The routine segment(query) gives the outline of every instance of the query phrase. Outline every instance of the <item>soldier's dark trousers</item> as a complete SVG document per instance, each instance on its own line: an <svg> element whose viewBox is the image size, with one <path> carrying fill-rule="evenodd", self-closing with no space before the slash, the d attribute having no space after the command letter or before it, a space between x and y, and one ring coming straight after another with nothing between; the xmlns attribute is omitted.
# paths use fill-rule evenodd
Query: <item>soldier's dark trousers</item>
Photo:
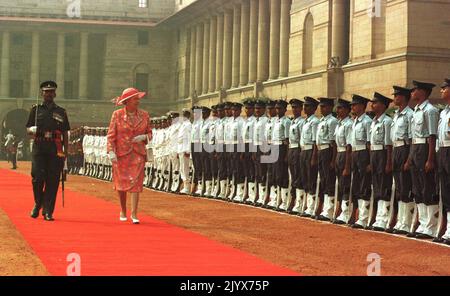
<svg viewBox="0 0 450 296"><path fill-rule="evenodd" d="M336 173L338 180L338 198L341 202L343 200L348 202L349 198L351 181L351 173L347 176L343 176L343 172L345 168L346 158L346 152L339 152L336 157L336 168L337 172Z"/></svg>
<svg viewBox="0 0 450 296"><path fill-rule="evenodd" d="M38 208L44 207L44 213L52 215L54 211L57 193L58 191L61 172L64 161L56 156L56 147L47 149L38 149L34 146L33 148L32 170L31 170L33 190L35 199L35 203Z"/></svg>
<svg viewBox="0 0 450 296"><path fill-rule="evenodd" d="M393 148L393 174L395 182L395 195L397 201L401 201L407 203L413 202L413 197L411 191L412 186L411 181L411 173L408 171L404 171L403 168L409 156L410 150L410 145L405 145L405 146Z"/></svg>
<svg viewBox="0 0 450 296"><path fill-rule="evenodd" d="M335 196L335 190L336 174L334 168L331 167L333 156L333 149L330 148L318 151L318 164L319 168L318 168L320 176L320 188L321 186L320 192L329 196Z"/></svg>
<svg viewBox="0 0 450 296"><path fill-rule="evenodd" d="M367 169L370 163L370 157L369 152L366 148L366 150L356 151L352 153L352 170L353 176L352 195L352 199L354 202L360 199L361 200L369 201L371 196L371 181L372 183L371 174Z"/></svg>
<svg viewBox="0 0 450 296"><path fill-rule="evenodd" d="M372 178L374 200L377 201L381 200L384 201L390 201L391 194L392 190L392 173L386 174L385 170L387 161L387 150L381 150L377 151L370 151L371 158Z"/></svg>
<svg viewBox="0 0 450 296"><path fill-rule="evenodd" d="M191 143L192 158L194 170L194 175L193 182L196 183L201 180L202 180L202 155L201 144L199 143Z"/></svg>
<svg viewBox="0 0 450 296"><path fill-rule="evenodd" d="M216 152L212 152L211 154L210 152L210 159L209 157L210 163L210 165L212 177L213 178L216 180L218 180L218 172L219 168L218 159L218 155Z"/></svg>
<svg viewBox="0 0 450 296"><path fill-rule="evenodd" d="M255 160L254 164L255 166L255 179L257 183L265 187L267 175L267 165L266 163L262 163L261 158L263 154L260 148L262 146L257 146L257 150L254 154Z"/></svg>
<svg viewBox="0 0 450 296"><path fill-rule="evenodd" d="M226 152L225 151L225 156L227 168L227 177L231 183L232 180L233 174L233 157L234 145L230 144L227 144L225 148Z"/></svg>
<svg viewBox="0 0 450 296"><path fill-rule="evenodd" d="M246 143L245 146L244 159L243 163L244 175L247 178L247 182L255 182L255 166L252 157L252 155L255 150L255 146L252 145L254 144L250 144Z"/></svg>
<svg viewBox="0 0 450 296"><path fill-rule="evenodd" d="M440 148L437 157L439 165L439 171L440 183L444 208L446 212L450 212L450 147L446 147L444 148Z"/></svg>
<svg viewBox="0 0 450 296"><path fill-rule="evenodd" d="M288 165L291 177L291 188L294 193L296 189L304 189L302 182L300 168L300 148L290 148L288 151Z"/></svg>
<svg viewBox="0 0 450 296"><path fill-rule="evenodd" d="M415 198L416 203L419 204L423 203L428 206L433 205L437 205L439 201L439 198L437 190L436 177L436 169L432 172L428 173L425 172L425 165L427 161L428 157L428 152L429 148L428 144L419 144L411 146L411 162L412 192Z"/></svg>
<svg viewBox="0 0 450 296"><path fill-rule="evenodd" d="M211 181L212 179L211 160L211 153L206 151L203 147L203 150L201 156L202 166L202 170L204 178L204 181Z"/></svg>
<svg viewBox="0 0 450 296"><path fill-rule="evenodd" d="M278 157L273 167L273 175L275 182L274 186L275 185L280 187L281 188L288 188L289 186L289 173L288 169L287 156L288 146L286 145L274 145L276 146L272 146L279 151L278 153Z"/></svg>
<svg viewBox="0 0 450 296"><path fill-rule="evenodd" d="M318 167L317 165L313 166L311 165L311 161L313 153L313 149L308 150L302 150L300 153L300 169L301 177L306 193L311 194L315 194L316 192L317 181Z"/></svg>
<svg viewBox="0 0 450 296"><path fill-rule="evenodd" d="M15 169L17 168L17 155L16 153L12 153L10 154L11 158L11 162L14 170Z"/></svg>
<svg viewBox="0 0 450 296"><path fill-rule="evenodd" d="M227 153L223 152L223 146L221 152L217 152L217 156L218 172L218 177L219 181L222 181L227 179L228 175L227 162L226 154Z"/></svg>
<svg viewBox="0 0 450 296"><path fill-rule="evenodd" d="M231 155L232 159L232 174L234 178L235 182L235 184L243 184L245 180L243 165L243 161L241 159L242 152L242 148L239 149L239 145L234 145L234 151Z"/></svg>

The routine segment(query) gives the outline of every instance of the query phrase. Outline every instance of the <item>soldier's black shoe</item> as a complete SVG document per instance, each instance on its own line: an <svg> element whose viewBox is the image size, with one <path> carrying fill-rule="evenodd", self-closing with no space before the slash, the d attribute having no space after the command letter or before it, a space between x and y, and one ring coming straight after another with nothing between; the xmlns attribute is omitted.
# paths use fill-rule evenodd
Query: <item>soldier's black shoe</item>
<svg viewBox="0 0 450 296"><path fill-rule="evenodd" d="M380 227L374 226L375 227L371 227L371 230L379 232L383 232L387 230L385 229Z"/></svg>
<svg viewBox="0 0 450 296"><path fill-rule="evenodd" d="M54 219L52 215L51 214L47 214L44 216L44 220L47 221L54 221Z"/></svg>
<svg viewBox="0 0 450 296"><path fill-rule="evenodd" d="M333 224L342 225L346 224L346 222L339 220L338 221L337 219L333 221Z"/></svg>
<svg viewBox="0 0 450 296"><path fill-rule="evenodd" d="M443 243L447 245L450 245L450 240L445 239L444 241L443 239Z"/></svg>
<svg viewBox="0 0 450 296"><path fill-rule="evenodd" d="M322 215L319 215L317 218L317 220L322 221L330 221L330 219Z"/></svg>
<svg viewBox="0 0 450 296"><path fill-rule="evenodd" d="M356 223L350 226L354 229L365 229L365 227L361 226L363 225L357 224Z"/></svg>
<svg viewBox="0 0 450 296"><path fill-rule="evenodd" d="M437 243L443 243L444 240L441 238L434 238L432 241L432 242Z"/></svg>
<svg viewBox="0 0 450 296"><path fill-rule="evenodd" d="M30 217L35 219L39 217L40 208L36 207L34 207L30 214Z"/></svg>
<svg viewBox="0 0 450 296"><path fill-rule="evenodd" d="M419 232L416 236L417 239L432 239L433 237L429 235L420 233Z"/></svg>
<svg viewBox="0 0 450 296"><path fill-rule="evenodd" d="M410 232L412 233L408 233L406 236L410 238L416 238L417 234L418 233L413 232L415 233Z"/></svg>
<svg viewBox="0 0 450 296"><path fill-rule="evenodd" d="M396 230L391 228L389 228L385 230L386 233L390 233L391 234L395 233Z"/></svg>

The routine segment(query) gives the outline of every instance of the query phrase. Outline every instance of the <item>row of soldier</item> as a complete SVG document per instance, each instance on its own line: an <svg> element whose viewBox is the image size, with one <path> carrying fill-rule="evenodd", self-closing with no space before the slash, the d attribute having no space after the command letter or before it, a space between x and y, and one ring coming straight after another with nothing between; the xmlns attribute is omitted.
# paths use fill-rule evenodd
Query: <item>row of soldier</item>
<svg viewBox="0 0 450 296"><path fill-rule="evenodd" d="M247 100L242 104L229 102L209 107L194 107L181 113L171 112L165 117L153 119L153 137L148 145L148 161L144 185L158 190L215 198L260 206L338 224L347 224L355 228L392 232L418 238L431 238L438 242L450 243L450 199L449 168L450 133L449 80L445 79L441 93L447 107L439 114L439 110L429 103L428 99L435 85L416 81L413 89L394 86L394 100L375 92L372 100L354 94L351 101L322 98L316 100L312 98L273 101L269 100ZM398 108L392 118L385 113L393 100ZM371 102L374 119L366 114L367 105ZM293 119L286 117L288 103L292 108ZM245 105L245 118L240 115ZM319 105L321 117L316 116ZM336 106L336 118L332 112ZM191 124L191 110L194 118Z"/></svg>

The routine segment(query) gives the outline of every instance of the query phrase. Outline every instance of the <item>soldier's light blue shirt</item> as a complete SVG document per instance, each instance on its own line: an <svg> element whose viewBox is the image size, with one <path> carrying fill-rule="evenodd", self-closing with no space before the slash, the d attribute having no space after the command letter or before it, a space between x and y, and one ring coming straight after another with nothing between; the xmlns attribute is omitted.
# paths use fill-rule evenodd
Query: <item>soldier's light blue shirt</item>
<svg viewBox="0 0 450 296"><path fill-rule="evenodd" d="M441 112L440 116L438 132L438 143L440 147L446 146L447 148L450 144L450 105L446 105L448 106Z"/></svg>
<svg viewBox="0 0 450 296"><path fill-rule="evenodd" d="M292 122L289 129L289 141L290 145L295 144L299 145L300 143L301 130L305 121L306 120L302 117L297 117L299 118L295 118Z"/></svg>
<svg viewBox="0 0 450 296"><path fill-rule="evenodd" d="M411 125L412 137L413 139L420 138L427 138L433 135L437 136L438 132L439 113L438 109L431 104L427 99L426 101L421 104L416 106L414 110Z"/></svg>
<svg viewBox="0 0 450 296"><path fill-rule="evenodd" d="M335 139L337 147L345 147L349 145L351 145L351 135L353 123L353 120L349 117L344 118L346 119L342 119L338 121L338 124L335 131Z"/></svg>
<svg viewBox="0 0 450 296"><path fill-rule="evenodd" d="M270 144L272 143L273 127L277 118L278 117L273 117L269 118L267 123L266 125L265 134L265 138L268 144Z"/></svg>
<svg viewBox="0 0 450 296"><path fill-rule="evenodd" d="M317 131L319 122L319 119L314 115L309 116L311 117L306 118L301 131L300 142L301 146L307 145L311 145L315 144L316 139L317 135Z"/></svg>
<svg viewBox="0 0 450 296"><path fill-rule="evenodd" d="M233 117L226 117L224 121L224 140L225 144L232 144L233 140L231 132L231 126L233 122Z"/></svg>
<svg viewBox="0 0 450 296"><path fill-rule="evenodd" d="M231 144L235 144L242 143L243 139L242 138L242 131L244 124L244 120L241 116L234 118L230 122L230 130L228 131L229 130L225 131L230 133Z"/></svg>
<svg viewBox="0 0 450 296"><path fill-rule="evenodd" d="M413 115L413 110L408 106L402 111L397 110L394 115L392 123L391 136L392 141L399 141L403 140L406 141L412 138L411 127L411 123Z"/></svg>
<svg viewBox="0 0 450 296"><path fill-rule="evenodd" d="M372 119L366 114L364 114L359 117L354 119L352 127L351 138L351 145L354 147L362 145L366 145L370 141L371 133L371 127Z"/></svg>
<svg viewBox="0 0 450 296"><path fill-rule="evenodd" d="M201 143L208 143L210 135L210 129L213 122L212 118L207 118L209 119L204 120L201 129Z"/></svg>
<svg viewBox="0 0 450 296"><path fill-rule="evenodd" d="M289 129L291 124L291 120L286 116L280 117L282 118L276 117L273 127L272 141L277 144L281 144L280 142L287 140L289 137Z"/></svg>
<svg viewBox="0 0 450 296"><path fill-rule="evenodd" d="M256 117L254 126L253 139L253 143L256 145L264 145L262 144L266 142L266 135L267 125L269 121L269 118L265 116L260 116L262 117Z"/></svg>
<svg viewBox="0 0 450 296"><path fill-rule="evenodd" d="M331 142L335 140L335 131L338 124L338 120L331 114L327 115L327 116L320 118L317 130L316 143L318 145L322 145L331 144Z"/></svg>
<svg viewBox="0 0 450 296"><path fill-rule="evenodd" d="M370 141L371 145L375 145L392 146L391 132L392 120L391 118L384 113L378 118L374 118L371 125L371 134Z"/></svg>
<svg viewBox="0 0 450 296"><path fill-rule="evenodd" d="M203 119L198 119L200 120L195 120L192 125L191 136L191 142L194 143L199 143L201 139L201 130L203 122Z"/></svg>
<svg viewBox="0 0 450 296"><path fill-rule="evenodd" d="M245 143L249 143L253 142L253 132L255 121L255 117L253 116L246 118L243 127L242 135L244 142Z"/></svg>
<svg viewBox="0 0 450 296"><path fill-rule="evenodd" d="M221 144L225 143L224 142L224 137L225 123L227 118L225 117L221 119L218 119L215 125L215 135L216 143Z"/></svg>

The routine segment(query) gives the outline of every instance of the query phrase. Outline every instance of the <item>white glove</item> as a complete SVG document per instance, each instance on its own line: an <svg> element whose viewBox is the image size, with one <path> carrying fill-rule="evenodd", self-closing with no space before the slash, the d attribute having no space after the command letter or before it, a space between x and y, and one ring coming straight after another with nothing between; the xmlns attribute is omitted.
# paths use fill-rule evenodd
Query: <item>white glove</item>
<svg viewBox="0 0 450 296"><path fill-rule="evenodd" d="M29 128L29 132L33 133L31 134L36 134L37 132L37 126L33 126Z"/></svg>
<svg viewBox="0 0 450 296"><path fill-rule="evenodd" d="M112 151L110 151L108 155L111 162L115 162L117 161L117 157L115 153Z"/></svg>
<svg viewBox="0 0 450 296"><path fill-rule="evenodd" d="M147 139L147 135L141 135L134 137L132 141L132 143L136 143L146 141Z"/></svg>

